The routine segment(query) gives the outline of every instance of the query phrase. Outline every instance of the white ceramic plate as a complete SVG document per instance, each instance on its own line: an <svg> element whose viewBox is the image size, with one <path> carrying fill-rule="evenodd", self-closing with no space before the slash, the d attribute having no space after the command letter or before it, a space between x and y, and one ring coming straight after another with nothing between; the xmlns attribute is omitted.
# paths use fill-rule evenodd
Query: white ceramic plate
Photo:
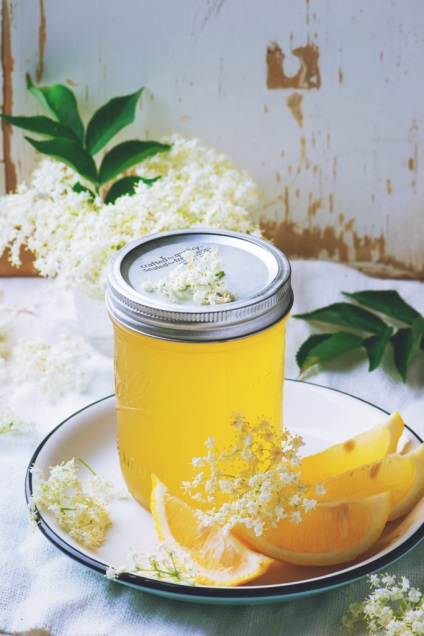
<svg viewBox="0 0 424 636"><path fill-rule="evenodd" d="M131 575L121 575L119 582L147 592L185 601L222 604L246 604L274 602L302 597L331 589L349 583L394 561L414 547L424 537L424 498L408 516L387 524L381 537L369 551L350 564L338 566L309 568L276 563L266 574L252 584L235 587L190 586L168 583ZM285 380L284 422L289 429L302 435L305 441L304 454L312 453L353 436L386 419L387 413L368 403L341 392L307 383ZM33 478L30 468L34 463L47 474L48 467L79 456L99 474L123 486L116 446L115 396L111 396L86 407L63 422L46 437L33 455L26 476L26 499L32 494ZM52 543L70 557L97 572L104 574L109 565L120 565L130 549L140 549L149 553L157 543L152 518L136 501L131 498L114 503L111 507L112 525L104 545L94 550L87 549L78 544L60 529L49 514L40 514L38 528ZM415 447L422 441L409 427L400 440L401 446Z"/></svg>

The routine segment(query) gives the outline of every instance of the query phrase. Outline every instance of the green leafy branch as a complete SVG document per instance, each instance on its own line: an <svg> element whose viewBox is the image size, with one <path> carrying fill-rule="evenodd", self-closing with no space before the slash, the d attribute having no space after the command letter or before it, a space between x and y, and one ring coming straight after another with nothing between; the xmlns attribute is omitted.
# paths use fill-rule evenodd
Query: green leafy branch
<svg viewBox="0 0 424 636"><path fill-rule="evenodd" d="M71 89L61 84L41 87L35 85L27 74L27 88L49 112L50 116L14 116L6 114L0 115L7 122L44 138L40 140L29 137L24 137L35 149L68 165L92 186L93 190L78 182L74 187L75 192L88 192L94 197L102 187L130 168L147 158L170 149L170 145L152 141L129 140L116 145L103 156L98 167L93 157L105 147L117 133L134 121L136 107L140 98L143 88L130 95L115 97L99 108L91 118L85 129L78 110L76 97ZM159 177L151 179L135 176L125 176L110 185L103 202L112 204L117 198L126 194L132 195L137 184L141 181L151 186Z"/></svg>
<svg viewBox="0 0 424 636"><path fill-rule="evenodd" d="M369 311L357 305L344 302L335 303L308 313L294 315L294 318L330 324L350 330L331 333L323 333L310 336L300 347L296 355L296 361L302 373L315 365L358 349L365 348L369 363L369 371L375 370L380 364L388 344L392 343L394 363L404 383L413 357L419 348L424 349L424 317L404 300L395 290L387 291L366 291L353 293L342 292L344 296L371 310ZM393 324L389 324L377 314L385 316L403 325L396 328Z"/></svg>

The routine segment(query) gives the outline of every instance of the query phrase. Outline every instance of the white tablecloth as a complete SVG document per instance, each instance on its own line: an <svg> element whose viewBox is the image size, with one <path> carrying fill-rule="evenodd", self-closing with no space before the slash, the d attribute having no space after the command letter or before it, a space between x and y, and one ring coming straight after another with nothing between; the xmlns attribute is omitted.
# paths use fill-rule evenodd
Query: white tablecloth
<svg viewBox="0 0 424 636"><path fill-rule="evenodd" d="M84 365L91 384L86 394L68 393L53 403L32 384L15 382L13 386L2 385L0 400L10 403L21 415L30 415L37 423L37 431L32 435L1 435L0 441L0 633L13 634L27 633L60 636L126 636L134 633L146 636L259 635L331 635L344 633L340 620L349 603L362 600L369 590L364 580L333 591L297 601L256 606L226 607L176 602L134 590L110 581L74 562L54 547L29 523L24 494L24 475L31 456L38 443L52 427L83 406L113 392L113 360L94 351L92 357ZM369 375L364 355L354 353L347 368L338 360L317 371L311 371L305 379L326 386L340 389L369 401L388 411L399 410L408 424L424 436L424 351L414 361L407 384L401 384L388 354L382 368ZM294 313L309 311L328 303L344 300L339 292L369 289L395 289L420 312L424 313L424 284L417 282L370 279L347 267L327 263L295 261L293 265ZM54 284L43 279L0 279L3 303L31 310L30 314L19 314L16 331L28 337L40 335L54 339L58 333L78 333L79 326L75 316L71 293L57 291ZM407 555L388 568L391 572L406 575L417 585L424 589L424 541ZM286 377L297 377L295 354L298 347L313 330L305 321L291 319L288 324L286 363Z"/></svg>

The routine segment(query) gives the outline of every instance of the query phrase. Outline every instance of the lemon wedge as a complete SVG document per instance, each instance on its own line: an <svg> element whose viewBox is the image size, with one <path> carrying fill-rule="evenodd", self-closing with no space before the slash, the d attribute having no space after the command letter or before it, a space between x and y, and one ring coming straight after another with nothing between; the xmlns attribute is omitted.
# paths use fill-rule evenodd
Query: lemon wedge
<svg viewBox="0 0 424 636"><path fill-rule="evenodd" d="M275 528L266 529L261 536L256 536L253 531L241 525L236 527L235 532L249 547L272 558L289 563L304 566L322 566L339 564L353 560L372 546L379 537L390 514L392 497L388 491L367 497L353 497L335 501L330 501L317 504L316 508L304 514L301 522L297 524L286 519L280 520Z"/></svg>
<svg viewBox="0 0 424 636"><path fill-rule="evenodd" d="M263 574L274 561L269 558L251 550L242 542L231 534L225 535L220 527L212 526L206 526L200 522L195 509L176 497L170 494L166 487L157 477L152 476L151 510L159 539L186 551L196 565L197 573L197 582L205 585L222 586L234 586L251 580Z"/></svg>
<svg viewBox="0 0 424 636"><path fill-rule="evenodd" d="M303 481L311 486L321 483L334 476L344 472L378 460L387 455L396 452L399 439L404 429L404 423L399 413L395 412L387 421L372 428L342 443L336 444L320 452L302 459L301 470Z"/></svg>
<svg viewBox="0 0 424 636"><path fill-rule="evenodd" d="M347 471L324 482L326 492L318 501L332 500L350 496L365 496L386 491L391 491L393 498L389 520L393 520L408 513L424 495L424 443L407 454L401 455L396 453L388 455L380 460L359 467L351 471Z"/></svg>

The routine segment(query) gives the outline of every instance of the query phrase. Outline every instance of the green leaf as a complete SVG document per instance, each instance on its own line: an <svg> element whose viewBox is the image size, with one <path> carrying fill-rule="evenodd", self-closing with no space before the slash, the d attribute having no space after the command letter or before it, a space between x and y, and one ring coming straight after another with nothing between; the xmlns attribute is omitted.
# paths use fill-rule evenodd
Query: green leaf
<svg viewBox="0 0 424 636"><path fill-rule="evenodd" d="M327 340L331 337L331 334L316 334L309 337L306 341L302 343L296 354L296 361L300 369L302 370L305 363L311 350L318 344Z"/></svg>
<svg viewBox="0 0 424 636"><path fill-rule="evenodd" d="M46 141L35 140L28 137L24 138L41 153L51 156L69 166L83 177L93 183L97 183L97 170L93 159L77 142L62 138L54 139Z"/></svg>
<svg viewBox="0 0 424 636"><path fill-rule="evenodd" d="M354 293L341 292L346 296L355 300L359 303L372 309L378 312L410 325L412 324L414 320L420 316L419 312L404 301L397 291L391 290L380 290L378 291L366 291Z"/></svg>
<svg viewBox="0 0 424 636"><path fill-rule="evenodd" d="M82 193L82 192L90 194L92 199L94 200L96 196L94 192L79 182L77 182L72 186L72 190L77 193Z"/></svg>
<svg viewBox="0 0 424 636"><path fill-rule="evenodd" d="M87 129L85 147L90 154L94 155L106 145L120 130L133 122L135 118L135 110L143 89L143 87L134 93L129 95L118 97L112 99L96 111L88 124Z"/></svg>
<svg viewBox="0 0 424 636"><path fill-rule="evenodd" d="M108 192L104 200L105 204L113 203L120 197L126 195L133 195L135 191L135 188L138 183L143 182L149 186L160 178L160 176L152 179L148 179L138 176L126 176L119 180L114 182Z"/></svg>
<svg viewBox="0 0 424 636"><path fill-rule="evenodd" d="M368 338L364 339L363 344L367 352L368 357L369 361L369 370L370 372L376 369L380 364L387 345L393 333L393 329L389 327L384 335L374 335Z"/></svg>
<svg viewBox="0 0 424 636"><path fill-rule="evenodd" d="M347 327L369 333L381 335L385 333L387 326L379 317L359 307L345 303L335 303L308 313L295 315L292 317L307 320L311 320L333 324L338 326Z"/></svg>
<svg viewBox="0 0 424 636"><path fill-rule="evenodd" d="M38 87L33 84L30 76L27 74L27 88L60 123L72 130L77 139L82 143L84 139L84 128L78 110L76 98L73 92L67 87L61 84L43 87Z"/></svg>
<svg viewBox="0 0 424 636"><path fill-rule="evenodd" d="M302 373L314 365L360 348L363 343L363 339L348 332L340 332L332 334L318 334L312 336L302 344L297 354L296 359Z"/></svg>
<svg viewBox="0 0 424 636"><path fill-rule="evenodd" d="M113 183L104 200L105 204L113 203L120 197L126 195L132 196L135 192L135 188L138 183L142 182L149 186L150 186L162 177L158 176L153 178L146 178L138 176L127 176Z"/></svg>
<svg viewBox="0 0 424 636"><path fill-rule="evenodd" d="M407 375L410 364L415 353L418 348L421 339L424 332L424 318L420 316L413 322L410 328L398 329L391 339L394 350L394 359L395 365L401 376L404 382L406 382Z"/></svg>
<svg viewBox="0 0 424 636"><path fill-rule="evenodd" d="M99 182L102 184L107 182L126 170L131 167L139 163L145 159L160 152L168 151L172 146L154 141L146 141L130 140L122 143L114 147L110 152L106 154L101 164L99 174Z"/></svg>
<svg viewBox="0 0 424 636"><path fill-rule="evenodd" d="M45 116L30 116L32 117L1 115L0 113L0 117L9 123L15 126L46 137L56 138L58 137L71 139L77 142L77 139L73 132L67 127Z"/></svg>

